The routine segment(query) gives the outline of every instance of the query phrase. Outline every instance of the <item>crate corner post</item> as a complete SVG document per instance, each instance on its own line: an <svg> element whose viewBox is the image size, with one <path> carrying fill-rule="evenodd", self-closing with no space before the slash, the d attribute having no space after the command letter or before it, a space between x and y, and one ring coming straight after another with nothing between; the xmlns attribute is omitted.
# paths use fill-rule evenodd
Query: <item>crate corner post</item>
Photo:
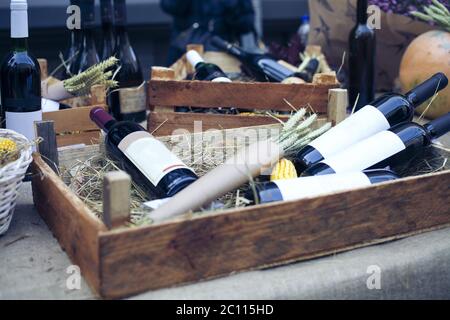
<svg viewBox="0 0 450 320"><path fill-rule="evenodd" d="M131 196L130 192L131 188L131 179L129 175L122 171L116 171L105 174L103 181L103 219L106 226L109 230L122 226L129 220L130 216Z"/></svg>
<svg viewBox="0 0 450 320"><path fill-rule="evenodd" d="M332 125L336 125L345 120L347 115L348 97L348 93L346 89L335 88L329 90L328 99L328 120L334 124Z"/></svg>

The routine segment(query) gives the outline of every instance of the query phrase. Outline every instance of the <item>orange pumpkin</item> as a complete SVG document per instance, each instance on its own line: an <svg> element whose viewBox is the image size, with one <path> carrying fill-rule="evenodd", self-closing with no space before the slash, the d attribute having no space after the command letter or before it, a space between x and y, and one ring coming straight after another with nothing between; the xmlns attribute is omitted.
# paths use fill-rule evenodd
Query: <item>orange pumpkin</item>
<svg viewBox="0 0 450 320"><path fill-rule="evenodd" d="M406 51L403 57L400 68L400 82L402 86L402 90L406 92L410 90L415 86L438 72L444 72L450 79L450 33L442 31L431 31L417 37L410 45ZM450 86L439 93L439 95L428 110L425 116L428 118L434 119L450 112ZM422 114L425 110L429 103L425 103L422 107L417 110L417 114Z"/></svg>

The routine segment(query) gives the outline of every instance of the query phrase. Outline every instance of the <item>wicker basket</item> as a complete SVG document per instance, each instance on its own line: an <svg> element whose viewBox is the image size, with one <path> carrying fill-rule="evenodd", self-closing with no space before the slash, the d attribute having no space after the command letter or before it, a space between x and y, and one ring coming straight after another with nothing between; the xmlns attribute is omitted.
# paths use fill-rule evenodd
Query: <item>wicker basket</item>
<svg viewBox="0 0 450 320"><path fill-rule="evenodd" d="M29 166L32 161L32 149L30 145L22 151L19 159L0 168L0 235L4 234L8 229L11 222L15 207L18 190L22 184L24 177ZM0 129L0 138L9 138L17 142L29 144L29 141L24 136L10 130Z"/></svg>

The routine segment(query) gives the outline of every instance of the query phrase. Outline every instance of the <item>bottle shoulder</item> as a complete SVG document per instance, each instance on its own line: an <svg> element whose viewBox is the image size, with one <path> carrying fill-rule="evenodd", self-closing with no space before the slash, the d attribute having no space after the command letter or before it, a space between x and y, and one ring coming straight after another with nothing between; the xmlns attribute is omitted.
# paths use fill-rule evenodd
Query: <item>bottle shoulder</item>
<svg viewBox="0 0 450 320"><path fill-rule="evenodd" d="M10 69L16 67L20 67L20 65L25 65L23 64L29 65L33 67L40 68L37 60L30 52L26 51L12 51L4 57L1 67L2 67L2 69L6 67Z"/></svg>

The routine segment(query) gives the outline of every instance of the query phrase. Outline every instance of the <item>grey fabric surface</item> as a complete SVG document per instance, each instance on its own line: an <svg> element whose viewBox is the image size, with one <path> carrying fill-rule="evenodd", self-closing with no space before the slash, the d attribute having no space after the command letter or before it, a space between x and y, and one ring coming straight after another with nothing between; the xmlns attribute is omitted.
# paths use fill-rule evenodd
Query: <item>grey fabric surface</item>
<svg viewBox="0 0 450 320"><path fill-rule="evenodd" d="M219 279L181 287L150 292L134 297L138 299L414 299L450 299L450 229L444 229L393 242L352 251L337 255L262 271L247 272ZM83 280L80 290L69 291L66 287L66 281L69 276L66 272L71 263L33 207L30 184L26 184L21 191L16 214L9 232L0 239L0 299L90 299L95 297ZM367 288L367 281L371 275L366 272L373 265L380 270L381 290Z"/></svg>

